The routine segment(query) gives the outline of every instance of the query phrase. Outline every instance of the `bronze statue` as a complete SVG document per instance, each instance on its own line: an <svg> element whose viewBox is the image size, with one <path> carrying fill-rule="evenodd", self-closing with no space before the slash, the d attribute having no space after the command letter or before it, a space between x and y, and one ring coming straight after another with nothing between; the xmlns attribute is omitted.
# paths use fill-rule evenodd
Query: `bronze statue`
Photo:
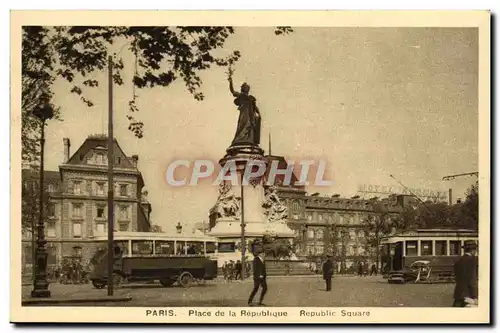
<svg viewBox="0 0 500 333"><path fill-rule="evenodd" d="M228 73L229 89L233 96L235 97L234 102L238 107L239 113L240 111L236 132L231 145L260 145L260 136L261 118L259 110L256 104L256 99L249 94L250 88L247 83L243 83L241 87L241 93L234 90L232 78L233 73L233 69L229 66Z"/></svg>

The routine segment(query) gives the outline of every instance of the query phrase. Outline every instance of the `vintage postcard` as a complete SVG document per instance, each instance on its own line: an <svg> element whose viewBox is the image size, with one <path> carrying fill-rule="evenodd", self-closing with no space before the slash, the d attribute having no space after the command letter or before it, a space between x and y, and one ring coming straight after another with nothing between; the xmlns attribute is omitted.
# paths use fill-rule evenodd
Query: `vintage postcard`
<svg viewBox="0 0 500 333"><path fill-rule="evenodd" d="M11 16L11 182L11 322L222 323L490 323L490 13L486 11L258 11L12 11Z"/></svg>

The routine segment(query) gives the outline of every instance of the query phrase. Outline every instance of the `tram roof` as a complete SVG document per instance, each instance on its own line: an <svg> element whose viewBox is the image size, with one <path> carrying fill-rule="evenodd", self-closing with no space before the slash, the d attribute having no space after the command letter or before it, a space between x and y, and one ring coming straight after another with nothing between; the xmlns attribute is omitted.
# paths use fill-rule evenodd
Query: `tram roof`
<svg viewBox="0 0 500 333"><path fill-rule="evenodd" d="M440 228L424 229L420 229L411 229L398 232L391 235L386 236L381 239L386 240L390 240L396 238L416 238L425 236L426 237L455 237L466 236L477 237L478 234L477 231L469 229Z"/></svg>
<svg viewBox="0 0 500 333"><path fill-rule="evenodd" d="M163 233L151 232L121 232L115 231L113 235L114 240L168 240L175 241L173 240L182 241L197 241L218 242L216 237L209 236L198 230L190 233L186 232L178 233L169 233L161 232ZM107 240L107 234L103 234L101 235L95 235L93 240Z"/></svg>

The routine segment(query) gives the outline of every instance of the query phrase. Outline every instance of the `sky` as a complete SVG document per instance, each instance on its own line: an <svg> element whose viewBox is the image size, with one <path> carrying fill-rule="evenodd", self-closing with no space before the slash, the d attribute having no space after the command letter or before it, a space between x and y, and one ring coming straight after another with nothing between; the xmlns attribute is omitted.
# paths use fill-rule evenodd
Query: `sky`
<svg viewBox="0 0 500 333"><path fill-rule="evenodd" d="M477 28L298 28L289 36L275 36L272 28L251 28L237 27L228 40L224 52L239 49L243 55L235 66L234 80L237 87L244 81L250 85L262 115L261 147L268 151L268 134L272 134L272 153L297 161L301 159L325 160L327 165L325 178L332 181L331 187L309 187L308 192L354 196L362 184L398 186L391 174L408 187L440 191L453 190L453 198L465 198L464 192L477 178L460 178L453 181L442 181L443 176L478 171L478 51ZM140 112L135 116L144 122L145 136L139 140L127 129L128 121L125 116L134 90L128 80L133 74L133 68L126 66L134 60L123 50L125 61L124 86L115 87L115 136L127 155L139 154L139 168L143 175L153 209L152 221L169 231L179 222L186 224L208 221L208 211L216 201L218 189L207 184L173 188L164 181L167 165L177 159L209 159L216 162L223 157L234 135L238 114L229 90L224 69L214 68L202 73L204 101L195 101L180 81L168 87L137 91ZM102 83L98 89L84 91L96 105L89 109L73 94L69 94L70 85L60 80L55 85L55 103L61 106L63 122L52 121L46 131L46 169L55 171L63 161L63 137L71 139L71 153L75 152L89 134L105 133L107 129L107 86L105 73L96 73L94 77Z"/></svg>

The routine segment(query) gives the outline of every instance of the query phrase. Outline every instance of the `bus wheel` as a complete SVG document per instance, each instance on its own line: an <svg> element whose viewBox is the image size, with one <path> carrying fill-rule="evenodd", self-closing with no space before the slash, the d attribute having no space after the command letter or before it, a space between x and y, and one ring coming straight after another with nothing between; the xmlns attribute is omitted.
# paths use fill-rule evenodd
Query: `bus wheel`
<svg viewBox="0 0 500 333"><path fill-rule="evenodd" d="M193 277L191 273L187 272L184 272L179 276L178 281L179 285L185 288L189 287L191 284L193 280Z"/></svg>
<svg viewBox="0 0 500 333"><path fill-rule="evenodd" d="M93 284L94 288L99 289L103 289L106 285L105 283L97 281L93 280L95 281L92 281L92 286Z"/></svg>
<svg viewBox="0 0 500 333"><path fill-rule="evenodd" d="M176 281L169 279L162 279L161 278L160 283L163 287L171 287L174 283Z"/></svg>

